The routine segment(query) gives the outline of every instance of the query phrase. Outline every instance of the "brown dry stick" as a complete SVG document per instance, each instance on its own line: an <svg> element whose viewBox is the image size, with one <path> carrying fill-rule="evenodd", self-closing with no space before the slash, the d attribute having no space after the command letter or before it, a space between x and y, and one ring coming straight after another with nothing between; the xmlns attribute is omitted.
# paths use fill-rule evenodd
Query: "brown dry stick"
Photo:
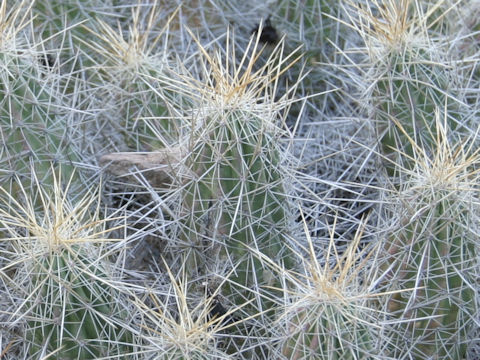
<svg viewBox="0 0 480 360"><path fill-rule="evenodd" d="M175 147L152 152L122 152L112 153L104 155L99 158L99 164L114 176L125 178L126 181L135 182L135 174L141 175L154 187L161 187L167 185L172 182L172 178L181 161L184 151L179 147Z"/></svg>

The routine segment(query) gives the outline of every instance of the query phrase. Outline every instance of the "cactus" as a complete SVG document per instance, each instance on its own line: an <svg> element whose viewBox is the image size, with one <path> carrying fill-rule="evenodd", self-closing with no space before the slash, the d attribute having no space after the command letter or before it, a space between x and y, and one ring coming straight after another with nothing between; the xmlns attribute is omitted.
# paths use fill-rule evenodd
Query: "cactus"
<svg viewBox="0 0 480 360"><path fill-rule="evenodd" d="M400 219L401 227L393 233L385 244L386 260L391 272L388 277L396 287L417 289L409 296L394 295L388 303L388 311L402 321L395 325L398 332L393 343L396 356L408 349L414 359L422 359L433 356L437 359L464 359L466 352L469 333L474 326L473 317L477 313L474 283L476 236L473 232L472 203L472 187L478 179L471 170L480 163L478 151L468 155L469 142L451 146L445 134L438 136L438 152L432 160L426 151L416 155L417 165L412 179L399 190L400 204L395 211L402 214ZM437 122L437 129L442 126Z"/></svg>
<svg viewBox="0 0 480 360"><path fill-rule="evenodd" d="M468 140L466 118L467 110L455 88L459 79L454 65L450 66L441 52L444 26L434 27L440 17L439 7L403 0L370 7L355 6L359 18L353 22L363 35L372 59L377 60L372 64L373 82L369 79L370 97L382 156L385 160L387 172L395 186L394 193L399 200L395 212L399 218L397 228L386 240L384 245L383 268L390 281L386 287L393 289L415 288L414 292L393 294L386 308L396 320L389 338L393 358L397 358L407 353L413 359L464 359L466 352L467 335L474 324L472 318L476 312L473 268L475 264L474 256L475 240L470 230L473 226L471 200L477 179L476 168L480 159L477 151L473 151L473 140ZM464 138L456 145L452 145L456 138Z"/></svg>
<svg viewBox="0 0 480 360"><path fill-rule="evenodd" d="M68 249L61 249L52 254L48 254L42 259L34 264L32 271L32 278L31 291L37 291L27 306L32 306L28 316L26 339L31 345L30 356L35 357L44 354L52 354L51 358L58 359L95 359L107 356L113 356L127 353L131 351L130 338L127 331L122 329L122 324L116 319L127 321L125 312L118 304L118 294L111 288L105 286L105 282L109 281L108 271L96 260L97 248L86 249L82 246L71 245Z"/></svg>
<svg viewBox="0 0 480 360"><path fill-rule="evenodd" d="M250 297L249 292L263 284L272 284L269 273L251 253L251 247L292 267L288 254L287 236L289 223L288 200L284 185L285 171L282 167L282 151L279 145L279 131L273 120L283 103L274 103L269 97L268 85L282 74L287 59L282 59L271 69L266 65L254 73L253 69L257 46L253 39L241 63L246 67L245 74L228 58L222 63L220 53L210 57L205 50L201 49L208 60L209 73L203 76L207 81L201 88L187 93L193 103L197 102L195 121L189 127L191 132L184 142L189 146L184 162L186 170L181 185L183 210L180 236L183 241L174 245L188 251L191 270L205 271L211 264L210 258L217 256L233 273L224 289L224 296L239 291L234 302L238 305ZM265 104L255 104L260 96L264 96ZM191 98L196 91L200 91L198 99ZM228 48L227 57L233 51ZM273 55L270 64L275 60Z"/></svg>
<svg viewBox="0 0 480 360"><path fill-rule="evenodd" d="M439 110L444 115L450 129L457 131L461 130L461 102L455 89L458 84L453 66L448 65L449 61L445 58L440 49L442 45L439 40L433 42L425 24L436 24L438 19L431 16L441 17L433 9L427 8L423 19L410 0L389 1L373 10L373 5L364 9L356 5L352 6L364 21L351 20L358 23L357 28L363 37L369 51L369 55L373 61L370 74L368 98L375 120L377 134L388 173L392 176L397 175L395 169L411 170L415 165L415 145L434 155L436 148L436 119Z"/></svg>
<svg viewBox="0 0 480 360"><path fill-rule="evenodd" d="M152 356L156 359L191 359L200 360L217 359L229 359L228 348L233 339L226 335L235 327L240 326L243 321L231 321L232 312L239 310L238 308L222 313L216 310L219 306L216 302L217 293L212 294L209 290L204 288L201 294L195 290L194 283L188 280L186 264L182 263L177 274L173 274L169 266L164 262L169 281L167 287L161 291L148 290L145 300L136 298L134 302L139 313L138 319L142 330L144 342L139 345L139 351L142 355L142 359ZM236 354L240 355L244 350L236 348Z"/></svg>
<svg viewBox="0 0 480 360"><path fill-rule="evenodd" d="M305 226L307 236L305 248L299 245L302 251L295 254L302 262L301 272L285 269L263 256L263 260L280 276L284 278L284 297L277 311L277 318L273 336L281 339L278 343L278 351L282 359L358 359L366 359L381 358L377 340L380 327L376 320L378 315L371 305L371 298L380 298L381 294L375 294L370 289L372 281L368 279L369 258L374 253L372 249L359 250L359 246L363 233L365 224L360 225L355 236L344 253L340 254L335 242L335 221L331 230L330 243L325 251L324 265L319 261L320 256L315 252L313 243Z"/></svg>
<svg viewBox="0 0 480 360"><path fill-rule="evenodd" d="M341 1L321 0L278 0L271 3L272 22L276 23L280 34L285 36L285 41L291 49L301 45L304 52L303 59L289 71L289 75L294 79L298 77L303 73L309 73L302 80L297 93L305 98L306 107L300 103L294 104L289 113L289 124L292 128L297 117L328 119L329 115L339 113L345 101L345 96L340 92L345 86L344 81L338 71L339 52L344 48L348 31L341 21L337 19L342 17L340 10Z"/></svg>
<svg viewBox="0 0 480 360"><path fill-rule="evenodd" d="M478 1L422 0L270 0L265 3L194 0L177 5L158 1L30 1L0 0L0 359L234 359L476 359L478 311L478 168ZM113 180L103 201L130 214L118 235L124 238L114 244L94 200L83 192L99 179L98 164L124 183L141 182L127 188ZM196 54L187 25L204 44ZM305 238L301 231L299 213L293 202L306 212ZM226 31L229 23L235 25L236 41ZM293 49L302 44L304 53L300 60ZM368 221L359 220L367 210L372 214ZM362 223L353 242L349 235ZM368 251L375 240L375 255Z"/></svg>
<svg viewBox="0 0 480 360"><path fill-rule="evenodd" d="M102 99L102 106L107 108L110 113L106 118L111 118L111 124L117 132L123 135L123 141L119 146L135 150L148 150L161 148L176 141L178 137L178 125L173 120L165 118L167 111L164 99L165 93L160 87L156 79L162 75L168 63L165 48L168 42L167 32L169 24L177 14L178 9L170 14L163 13L155 3L148 7L148 13L144 9L145 5L140 4L132 8L131 23L128 28L128 36L124 36L122 29L116 30L105 21L98 20L85 27L89 34L89 40L92 35L97 38L94 42L81 37L79 40L91 54L96 64L90 67L88 71L97 86L98 98ZM161 25L160 31L156 30Z"/></svg>
<svg viewBox="0 0 480 360"><path fill-rule="evenodd" d="M4 258L10 261L3 269L13 270L13 278L3 278L7 283L17 284L19 295L24 299L12 316L25 321L25 336L29 359L48 357L54 359L96 359L101 357L122 358L132 350L132 335L126 323L128 314L122 300L124 296L118 283L114 285L112 267L108 262L102 243L109 240L103 237L108 231L104 227L107 220L98 219L98 207L95 217L89 218L88 212L96 199L95 195L87 194L73 206L68 199L69 182L64 191L60 182L61 170L58 178L54 176L53 193L38 183L38 178L34 179L39 192L30 195L22 186L22 199L18 200L3 189L1 201L7 208L0 208L0 223L11 236L1 240L10 242L12 250L2 249ZM40 199L43 208L34 207L34 199ZM2 278L8 273L2 272Z"/></svg>
<svg viewBox="0 0 480 360"><path fill-rule="evenodd" d="M54 0L49 2L37 1L32 3L32 11L34 15L33 23L37 32L42 39L47 39L50 41L59 33L68 31L68 36L75 33L75 36L88 36L88 32L78 25L82 23L87 22L96 17L98 13L103 13L112 12L115 8L111 1L87 0L77 3L58 1Z"/></svg>
<svg viewBox="0 0 480 360"><path fill-rule="evenodd" d="M355 299L345 299L341 297L328 300L322 305L307 303L302 307L298 306L296 310L289 309L287 327L285 336L289 338L283 342L281 352L285 359L290 359L294 360L303 359L355 360L372 358L373 334L374 318L370 319L371 323L366 322L362 323L357 317L366 315L359 312L362 302L356 303Z"/></svg>
<svg viewBox="0 0 480 360"><path fill-rule="evenodd" d="M244 113L240 110L221 115L227 123L223 126L217 123L193 148L187 163L199 179L186 188L185 203L191 206L188 223L189 227L185 238L196 239L201 244L202 234L208 234L207 238L224 243L229 255L237 260L244 259L241 266L236 269L238 282L244 286L252 283L246 280L250 266L246 246L253 246L275 259L281 253L284 246L287 222L284 206L285 198L278 166L278 155L275 150L275 139L264 134L261 128L261 119L254 115ZM219 227L214 230L208 229L208 221L218 221ZM261 280L261 268L257 262L254 266Z"/></svg>
<svg viewBox="0 0 480 360"><path fill-rule="evenodd" d="M336 35L336 28L340 25L335 19L338 8L338 2L334 1L304 0L300 1L284 0L277 0L273 7L273 20L281 24L288 42L292 42L297 46L302 45L306 48L304 58L313 72L322 71L319 67L313 66L318 62L324 62L334 54L329 50L330 45L329 42L334 40L341 41L339 38L334 39ZM316 75L305 79L312 94L318 91L319 86L314 84L311 80L317 80ZM337 42L336 46L342 45Z"/></svg>
<svg viewBox="0 0 480 360"><path fill-rule="evenodd" d="M436 121L439 111L445 115L449 128L453 131L459 129L459 102L450 88L454 85L449 77L449 72L444 65L435 64L436 60L427 55L426 51L414 49L401 55L393 53L386 66L389 70L376 82L373 97L378 102L376 107L378 124L377 131L382 147L382 152L387 160L386 166L390 175L394 175L397 164L405 169L412 170L417 160L413 157L417 151L413 147L418 146L433 154L436 150Z"/></svg>
<svg viewBox="0 0 480 360"><path fill-rule="evenodd" d="M76 153L71 144L69 125L64 109L68 107L61 92L61 80L56 71L42 62L44 53L36 49L37 45L28 43L32 36L28 15L31 9L25 0L6 13L6 1L3 1L0 8L0 166L0 185L13 194L19 189L14 187L15 177L19 177L25 187L32 185L30 178L31 165L35 163L35 170L42 183L52 184L50 162L64 162L64 174L70 170L68 164L77 159Z"/></svg>

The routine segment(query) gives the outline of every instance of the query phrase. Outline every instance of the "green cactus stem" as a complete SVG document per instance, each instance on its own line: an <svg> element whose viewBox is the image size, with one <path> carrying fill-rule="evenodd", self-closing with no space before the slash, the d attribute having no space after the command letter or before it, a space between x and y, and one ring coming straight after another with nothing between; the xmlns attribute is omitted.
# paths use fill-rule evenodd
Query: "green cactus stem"
<svg viewBox="0 0 480 360"><path fill-rule="evenodd" d="M110 278L102 263L96 260L97 250L84 245L70 245L69 248L59 248L34 263L31 276L31 289L33 295L28 304L26 339L30 344L30 357L53 354L48 358L57 359L96 359L109 356L118 356L131 352L131 336L119 321L128 321L125 310L117 303L121 296L111 287L107 285Z"/></svg>
<svg viewBox="0 0 480 360"><path fill-rule="evenodd" d="M161 148L176 141L178 137L178 124L167 116L167 109L163 98L166 92L160 87L157 79L163 76L168 63L165 51L168 39L167 32L169 24L176 17L178 9L167 15L154 3L146 12L144 4L132 7L131 22L126 36L123 30L116 29L106 22L99 20L83 27L89 34L94 36L95 42L82 38L78 39L92 55L95 62L88 70L97 86L98 95L112 114L105 114L112 119L111 124L117 132L123 136L123 146L137 151L141 149L151 150ZM161 31L156 30L161 20Z"/></svg>
<svg viewBox="0 0 480 360"><path fill-rule="evenodd" d="M382 268L386 271L388 282L384 285L390 290L414 290L393 295L386 309L391 313L392 329L389 338L393 359L408 354L411 359L464 359L466 351L467 334L473 326L472 317L476 313L474 280L473 276L475 236L470 232L474 225L471 215L478 179L476 174L479 158L466 134L470 134L465 119L468 111L457 88L461 88L459 73L454 62L448 61L444 53L450 41L442 31L447 29L437 21L448 15L449 8L441 15L441 5L421 4L407 0L387 2L383 5L362 7L349 2L357 11L358 19L352 21L364 38L372 61L368 86L372 91L368 95L374 117L380 148L393 189L396 217L400 217L395 230L385 240Z"/></svg>
<svg viewBox="0 0 480 360"><path fill-rule="evenodd" d="M0 11L0 185L12 193L17 193L18 187L14 189L15 177L20 178L24 186L32 186L31 177L32 164L35 164L35 171L41 182L52 184L50 162L64 162L63 172L67 175L71 170L70 163L77 160L76 152L72 146L70 129L65 109L69 107L61 90L61 79L55 71L42 64L42 54L36 50L37 45L28 43L26 39L32 38L30 23L26 20L28 16L20 17L24 10L28 14L31 9L22 2L7 15L4 14L5 0Z"/></svg>
<svg viewBox="0 0 480 360"><path fill-rule="evenodd" d="M286 271L275 263L268 261L271 267L285 278L283 303L278 308L276 326L281 332L279 347L283 358L295 360L305 359L352 360L381 358L377 339L380 326L376 323L377 312L370 304L372 298L379 298L385 294L375 294L369 288L372 282L366 274L370 265L368 259L373 255L375 248L359 250L360 241L363 235L364 225L360 226L346 251L341 256L335 244L335 223L331 231L330 246L323 251L326 255L325 265L320 263L311 238L307 234L307 245L301 253L295 253L304 266L302 271ZM335 265L331 265L329 253L333 258ZM306 224L304 229L308 231Z"/></svg>
<svg viewBox="0 0 480 360"><path fill-rule="evenodd" d="M461 128L459 116L460 101L455 96L451 89L454 85L449 78L449 71L443 63L438 63L425 52L419 49L412 49L403 54L392 53L388 63L383 65L386 70L376 82L373 95L375 109L375 119L383 156L387 159L385 163L389 175L398 175L395 171L398 164L405 169L412 170L416 163L414 146L420 147L433 154L436 149L437 120L439 113L444 114L449 128L452 132Z"/></svg>
<svg viewBox="0 0 480 360"><path fill-rule="evenodd" d="M189 210L186 222L188 226L184 236L197 244L204 244L210 242L221 244L220 257L224 260L230 259L235 275L230 277L231 281L250 288L256 283L268 283L268 279L260 262L251 255L249 248L253 248L274 259L283 260L286 266L292 266L286 250L288 227L288 220L286 208L287 201L282 182L283 175L280 167L277 140L263 128L262 119L255 115L246 113L241 110L234 110L220 115L219 122L208 125L207 133L197 140L187 161L187 166L194 172L194 178L186 189L184 202Z"/></svg>
<svg viewBox="0 0 480 360"><path fill-rule="evenodd" d="M474 242L463 224L469 222L469 208L455 203L455 197L448 193L439 192L432 198L422 200L435 203L422 209L408 207L413 217L410 222L395 233L386 248L390 255L387 262L394 265L395 277L391 282L402 288L417 289L409 293L396 294L388 303L388 311L401 321L396 325L395 348L408 350L415 359L433 358L438 359L464 359L466 353L468 336L472 325L472 316L476 313L475 292L473 287L474 249Z"/></svg>
<svg viewBox="0 0 480 360"><path fill-rule="evenodd" d="M6 232L1 241L7 241L10 247L0 247L1 257L8 260L0 273L2 277L13 275L3 281L14 285L22 302L13 315L25 321L25 337L29 358L73 359L84 360L106 357L122 359L132 351L132 333L127 325L129 320L124 291L119 281L114 282L115 267L107 259L105 243L112 240L104 238L104 234L119 227L106 230L105 225L109 219L100 219L98 212L92 216L88 213L97 197L88 193L73 205L67 195L73 174L64 191L60 179L62 174L60 170L58 177L54 176L53 192L49 187L40 184L38 178L33 177L38 191L31 195L18 179L21 196L17 197L0 188L0 223Z"/></svg>

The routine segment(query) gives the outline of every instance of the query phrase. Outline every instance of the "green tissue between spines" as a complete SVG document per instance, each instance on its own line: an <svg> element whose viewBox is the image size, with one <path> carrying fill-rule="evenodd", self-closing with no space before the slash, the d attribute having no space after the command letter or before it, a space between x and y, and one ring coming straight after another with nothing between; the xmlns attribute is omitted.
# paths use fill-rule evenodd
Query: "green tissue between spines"
<svg viewBox="0 0 480 360"><path fill-rule="evenodd" d="M449 61L445 52L448 42L446 35L438 32L446 28L433 26L439 18L439 8L426 4L414 7L411 1L389 2L380 8L356 6L358 19L353 22L366 41L371 61L367 86L370 91L367 100L372 107L379 145L379 152L393 187L390 191L397 225L385 239L381 268L386 272L386 289L403 291L392 296L385 309L392 315L387 343L393 357L404 356L407 352L414 359L463 359L466 352L468 334L472 327L472 316L476 313L472 278L474 238L469 230L474 224L470 214L473 205L468 198L474 194L478 153L472 150L466 121L469 111L462 100L461 77L454 61Z"/></svg>
<svg viewBox="0 0 480 360"><path fill-rule="evenodd" d="M31 302L27 303L28 308L26 338L31 343L30 356L36 357L43 353L52 355L52 359L94 359L110 356L119 356L131 352L132 336L120 322L128 322L127 313L119 303L121 295L106 283L111 280L108 272L96 258L98 250L88 244L75 244L67 248L59 248L36 261L33 266L31 289L33 294Z"/></svg>
<svg viewBox="0 0 480 360"><path fill-rule="evenodd" d="M24 325L23 336L27 342L25 348L30 359L49 357L53 359L94 359L107 356L122 358L132 352L133 334L129 326L129 314L125 287L115 276L115 265L109 262L105 249L111 240L103 236L119 227L105 228L106 222L113 219L100 219L98 211L94 214L89 213L97 196L88 193L72 203L69 191L75 174L70 176L65 188L62 180L62 171L58 170L58 175L53 176L53 187L41 184L34 176L36 192L32 193L30 188L24 188L18 178L19 195L13 195L0 188L0 223L4 231L1 240L10 245L0 248L6 271L0 274L6 283L17 284L10 289L21 300L12 314L12 321L22 321ZM57 173L52 165L51 174Z"/></svg>
<svg viewBox="0 0 480 360"><path fill-rule="evenodd" d="M262 119L238 109L220 115L220 121L213 125L207 125L207 132L194 145L187 163L193 173L194 178L186 189L184 201L187 207L187 228L184 237L197 244L213 241L215 246L221 246L220 259L231 261L234 275L228 279L248 288L257 283L265 283L263 265L251 253L252 248L273 258L284 262L287 267L293 265L287 250L288 219L286 215L286 196L283 186L283 175L280 167L277 140L263 128Z"/></svg>
<svg viewBox="0 0 480 360"><path fill-rule="evenodd" d="M50 163L55 162L63 163L64 174L72 171L71 163L78 160L76 152L72 145L70 120L66 110L69 106L62 91L63 79L58 72L58 68L52 68L43 62L45 54L40 44L32 42L33 35L28 15L31 9L22 2L12 9L8 16L0 20L4 27L0 41L0 186L15 194L19 189L15 185L15 177L19 178L24 186L31 186L31 170L34 163L36 175L43 184L53 184ZM22 17L23 11L28 14Z"/></svg>

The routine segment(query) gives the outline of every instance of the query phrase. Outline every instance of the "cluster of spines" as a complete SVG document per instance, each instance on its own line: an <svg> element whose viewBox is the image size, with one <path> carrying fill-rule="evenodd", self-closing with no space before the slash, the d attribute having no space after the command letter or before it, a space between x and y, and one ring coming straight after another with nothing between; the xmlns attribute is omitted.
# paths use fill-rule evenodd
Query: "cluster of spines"
<svg viewBox="0 0 480 360"><path fill-rule="evenodd" d="M409 354L412 358L463 359L466 353L468 333L472 327L476 310L473 274L475 241L470 229L475 226L471 214L471 198L475 193L477 175L474 169L479 159L478 152L473 150L470 126L467 121L469 110L462 98L465 87L455 65L446 56L445 50L450 40L445 19L450 9L433 4L414 1L389 1L384 4L376 3L366 7L349 2L358 17L352 22L362 35L367 46L371 67L367 72L370 91L366 98L372 108L371 114L376 126L376 133L379 143L379 152L394 188L389 190L398 200L391 199L397 218L396 226L384 240L383 254L379 260L380 267L385 271L387 291L401 290L386 303L385 309L393 318L387 344L387 354L396 358Z"/></svg>
<svg viewBox="0 0 480 360"><path fill-rule="evenodd" d="M472 213L478 157L473 147L471 113L457 87L456 63L449 63L437 47L451 26L445 18L452 8L411 1L372 2L373 13L362 2L350 8L362 16L384 17L394 11L398 17L364 21L355 25L366 38L368 50L375 60L370 73L359 67L351 73L357 82L362 74L369 83L368 100L379 144L378 151L394 186L388 190L399 199L394 211L400 218L373 262L363 265L380 270L379 280L373 282L388 294L388 301L366 301L372 296L368 282L357 288L334 280L341 276L342 256L335 259L339 272L326 277L328 260L322 272L311 271L315 262L292 261L301 246L292 241L292 190L285 185L284 150L279 144L282 135L267 108L276 106L263 92L263 86L248 94L262 74L253 70L258 66L240 59L240 67L219 64L225 53L200 64L204 71L200 82L181 66L172 73L157 51L154 18L165 16L154 9L143 18L140 4L135 11L129 39L111 23L92 22L76 27L74 41L102 28L99 45L83 41L83 64L88 80L81 84L89 92L80 113L96 112L99 104L107 105L86 128L103 130L105 114L112 132L124 135L111 140L130 150L148 149L174 144L181 149L170 172L171 183L159 193L180 201L176 220L172 218L164 254L172 263L156 269L167 269L179 314L187 314L185 323L170 314L159 293L133 301L138 313L107 309L118 288L101 286L111 284L110 263L94 260L91 252L98 248L93 243L58 246L52 254L42 257L30 271L31 288L39 290L36 298L25 301L26 337L32 357L46 352L74 358L89 358L125 352L136 358L157 351L169 357L221 358L230 354L262 357L348 359L410 356L418 360L430 356L462 358L476 308L473 275L476 264ZM65 145L73 143L63 111L73 106L63 101L79 86L76 79L60 91L51 74L63 60L61 55L48 56L28 44L20 50L3 52L5 76L1 121L3 142L0 163L10 166L2 186L14 195L38 186L28 178L34 174L51 187L54 181L51 161L80 163L77 152ZM185 338L180 346L160 335L166 330L193 329L194 334L216 337L219 333L238 332L211 320L212 297L206 297L193 316L190 291L198 293L199 279L176 281L169 267L179 270L174 254L187 248L192 253L181 261L190 276L217 276L223 284L215 290L248 319L259 317L264 330L255 334L264 337L270 325L274 335L256 353L238 349L258 346L243 333L223 349L217 341L197 343L198 337ZM306 65L318 66L316 52L332 39L338 6L314 1L299 3L284 0L267 25L286 30L278 23L293 18L295 28L308 44ZM34 25L45 15L56 18L56 31L65 26L54 6L46 8L40 4ZM81 12L68 7L68 32L72 23L80 22L91 2ZM317 90L317 72L299 86ZM132 166L125 173L148 178L148 172ZM311 18L323 20L330 25L318 32ZM408 32L426 41L410 46ZM59 300L63 302L63 325L58 326ZM133 318L141 322L134 335L129 333ZM282 72L278 66L273 74L275 87ZM201 347L197 353L184 350L196 344ZM44 306L37 306L46 295L52 300ZM42 206L38 196L34 195L36 212ZM408 18L420 8L424 17ZM53 32L46 27L42 36L51 38ZM384 323L378 320L382 311L389 319ZM324 300L321 305L313 300L312 293ZM46 142L38 141L38 133L46 134ZM305 282L295 276L306 270ZM160 311L154 311L146 305L153 302ZM384 340L375 338L380 326ZM2 265L8 252L3 245ZM175 114L170 118L164 117L168 109ZM276 60L264 59L273 68ZM268 53L277 47L267 43ZM2 213L7 223L11 212ZM239 69L248 68L243 78ZM11 197L6 208L13 209ZM32 172L30 162L38 162ZM253 58L260 58L255 47ZM13 10L9 15L21 19ZM421 32L411 31L417 24ZM340 18L341 26L350 26ZM129 330L117 330L125 324Z"/></svg>

